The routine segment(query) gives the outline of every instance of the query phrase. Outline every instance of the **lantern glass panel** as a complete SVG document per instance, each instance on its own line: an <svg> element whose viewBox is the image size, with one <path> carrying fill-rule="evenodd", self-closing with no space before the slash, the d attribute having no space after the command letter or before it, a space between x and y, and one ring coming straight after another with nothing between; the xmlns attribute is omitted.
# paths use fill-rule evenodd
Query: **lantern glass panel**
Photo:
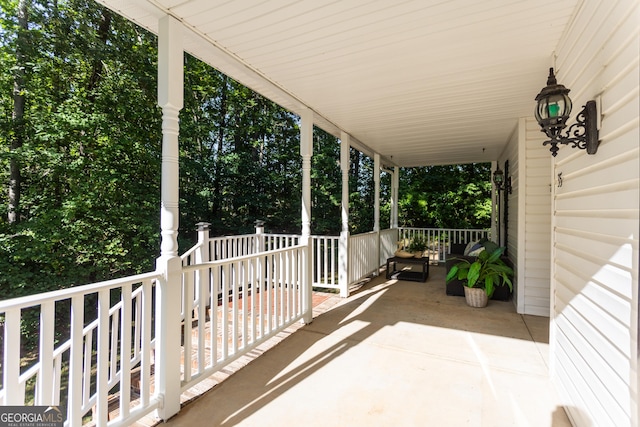
<svg viewBox="0 0 640 427"><path fill-rule="evenodd" d="M542 98L538 102L535 115L538 122L547 121L554 123L562 120L570 115L572 107L572 103L569 97L565 94L553 94Z"/></svg>

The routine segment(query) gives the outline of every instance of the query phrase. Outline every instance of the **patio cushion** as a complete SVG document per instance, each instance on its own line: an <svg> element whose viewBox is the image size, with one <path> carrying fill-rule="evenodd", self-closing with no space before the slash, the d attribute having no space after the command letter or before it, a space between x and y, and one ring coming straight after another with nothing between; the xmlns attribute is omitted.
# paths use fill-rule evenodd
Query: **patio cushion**
<svg viewBox="0 0 640 427"><path fill-rule="evenodd" d="M469 242L465 248L463 255L468 256L476 256L485 249L483 245L478 241L474 241L476 242Z"/></svg>
<svg viewBox="0 0 640 427"><path fill-rule="evenodd" d="M463 254L467 244L465 243L451 243L451 254L457 254L461 255Z"/></svg>

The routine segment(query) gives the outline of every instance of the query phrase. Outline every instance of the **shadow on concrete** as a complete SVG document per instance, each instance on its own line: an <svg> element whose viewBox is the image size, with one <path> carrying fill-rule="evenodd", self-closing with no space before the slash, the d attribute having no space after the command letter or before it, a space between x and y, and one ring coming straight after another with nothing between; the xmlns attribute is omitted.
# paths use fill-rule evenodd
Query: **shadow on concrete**
<svg viewBox="0 0 640 427"><path fill-rule="evenodd" d="M372 280L331 310L321 315L206 394L186 406L167 425L171 426L204 425L282 425L349 425L437 425L444 422L448 425L464 425L475 417L493 417L490 413L494 407L499 422L488 421L477 425L521 425L507 423L529 412L540 413L540 408L533 408L528 393L540 393L539 387L547 387L544 341L548 339L548 318L522 317L516 313L512 302L491 301L485 309L469 308L462 297L445 296L444 268L433 267L427 283L386 280L381 276ZM553 410L558 406L554 403L546 412L549 425L562 426L565 419ZM514 393L508 385L517 380L525 389ZM474 403L463 410L459 401L472 398Z"/></svg>

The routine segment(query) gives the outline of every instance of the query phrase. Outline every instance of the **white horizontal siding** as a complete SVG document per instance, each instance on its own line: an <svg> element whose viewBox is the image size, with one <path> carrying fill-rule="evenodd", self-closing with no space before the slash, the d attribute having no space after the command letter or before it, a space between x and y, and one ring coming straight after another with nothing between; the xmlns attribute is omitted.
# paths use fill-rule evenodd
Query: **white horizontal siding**
<svg viewBox="0 0 640 427"><path fill-rule="evenodd" d="M520 173L524 190L520 205L519 220L521 224L522 235L519 242L522 252L518 262L522 264L518 274L521 285L517 305L519 313L543 316L550 316L550 258L551 236L551 207L550 176L551 162L547 149L541 145L544 139L539 127L534 119L529 118L520 120L521 131Z"/></svg>
<svg viewBox="0 0 640 427"><path fill-rule="evenodd" d="M638 426L638 263L640 166L639 129L640 100L639 96L640 2L636 0L606 1L584 1L557 49L557 80L571 89L575 115L587 100L601 97L599 111L601 115L600 146L595 156L563 145L555 161L553 176L562 175L562 186L554 183L554 193L552 286L554 291L554 305L551 338L551 359L553 376L569 403L567 410L576 426Z"/></svg>
<svg viewBox="0 0 640 427"><path fill-rule="evenodd" d="M511 179L512 192L509 194L501 192L503 206L507 210L506 239L501 243L507 247L507 253L514 266L513 295L513 303L517 305L518 297L522 287L522 283L519 278L519 271L524 267L519 264L520 260L519 249L519 198L521 193L520 186L521 181L520 176L521 171L518 157L519 153L519 128L516 126L504 151L499 158L498 162L502 170L507 160L509 164L508 174Z"/></svg>

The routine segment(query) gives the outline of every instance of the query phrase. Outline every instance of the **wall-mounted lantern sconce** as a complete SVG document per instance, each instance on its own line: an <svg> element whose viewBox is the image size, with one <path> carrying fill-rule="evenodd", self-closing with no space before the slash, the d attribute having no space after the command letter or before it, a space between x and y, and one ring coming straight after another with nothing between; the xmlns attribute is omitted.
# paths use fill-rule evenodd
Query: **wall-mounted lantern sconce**
<svg viewBox="0 0 640 427"><path fill-rule="evenodd" d="M553 68L550 68L547 84L535 98L537 102L535 116L543 132L551 139L544 142L543 145L551 144L550 151L555 158L559 149L558 144L570 144L574 148L586 149L588 154L596 154L599 143L598 138L596 101L589 100L578 115L574 124L569 127L564 137L560 133L565 128L572 108L572 102L568 95L570 90L557 83Z"/></svg>
<svg viewBox="0 0 640 427"><path fill-rule="evenodd" d="M499 191L505 191L509 194L512 194L511 178L512 177L508 176L505 181L505 172L500 169L498 164L497 168L493 174L493 181Z"/></svg>

